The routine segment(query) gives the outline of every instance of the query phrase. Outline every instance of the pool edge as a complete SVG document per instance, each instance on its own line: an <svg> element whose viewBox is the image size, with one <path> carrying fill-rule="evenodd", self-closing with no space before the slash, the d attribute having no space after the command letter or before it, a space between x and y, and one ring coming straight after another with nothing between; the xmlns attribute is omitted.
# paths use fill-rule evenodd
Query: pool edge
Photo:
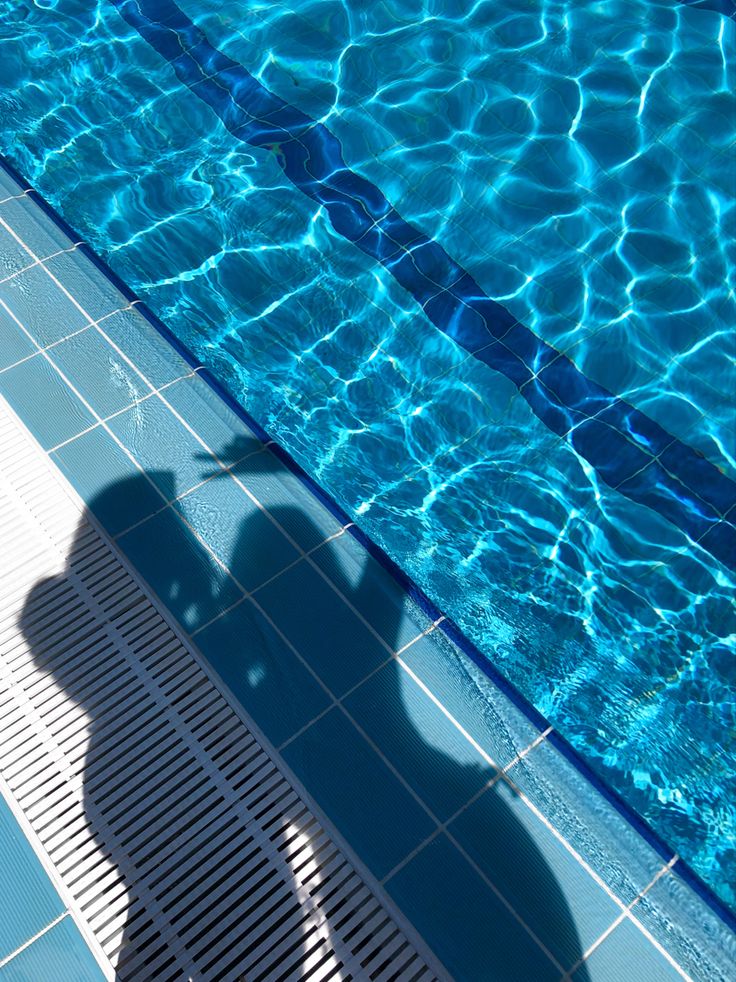
<svg viewBox="0 0 736 982"><path fill-rule="evenodd" d="M675 859L674 870L732 933L736 934L736 916L704 881L626 801L619 792L609 786L583 757L482 653L455 622L442 611L395 561L363 531L341 507L225 388L212 373L111 268L15 167L4 154L0 153L0 166L63 233L78 245L78 249L135 308L192 369L195 374L258 436L313 496L317 498L397 583L431 621L441 620L437 627L510 699L537 731L550 730L548 740L558 749L577 771L666 862Z"/></svg>

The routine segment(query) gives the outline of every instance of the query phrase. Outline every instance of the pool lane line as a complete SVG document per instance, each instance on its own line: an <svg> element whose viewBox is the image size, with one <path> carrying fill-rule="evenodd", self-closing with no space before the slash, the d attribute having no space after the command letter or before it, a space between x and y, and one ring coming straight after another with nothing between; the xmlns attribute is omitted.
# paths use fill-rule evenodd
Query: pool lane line
<svg viewBox="0 0 736 982"><path fill-rule="evenodd" d="M264 428L215 376L112 269L77 232L16 169L0 151L0 166L21 187L28 196L71 241L82 241L79 250L148 322L151 326L253 433L294 475L306 489L338 519L345 529L402 588L407 595L451 642L483 672L519 710L539 733L549 730L545 739L555 747L577 771L665 861L676 853L623 796L595 771L582 755L513 684L392 558L366 534L331 496ZM679 875L730 931L736 934L736 915L680 856L677 866Z"/></svg>
<svg viewBox="0 0 736 982"><path fill-rule="evenodd" d="M215 48L173 0L110 0L120 14L172 67L179 80L208 105L237 139L273 154L290 182L327 211L334 229L383 266L414 297L433 324L472 355L512 381L538 418L590 463L604 482L633 501L655 509L726 566L736 571L736 484L698 451L686 445L645 414L585 376L573 362L516 320L507 308L490 298L467 272L438 243L403 219L378 188L346 166L339 141L325 126L276 96L239 64Z"/></svg>

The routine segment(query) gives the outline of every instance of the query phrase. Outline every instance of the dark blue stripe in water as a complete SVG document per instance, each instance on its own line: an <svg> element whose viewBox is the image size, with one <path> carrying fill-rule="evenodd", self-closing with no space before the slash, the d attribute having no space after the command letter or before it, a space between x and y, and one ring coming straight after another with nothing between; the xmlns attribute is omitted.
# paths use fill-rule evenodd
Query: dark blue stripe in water
<svg viewBox="0 0 736 982"><path fill-rule="evenodd" d="M679 0L685 5L717 12L729 17L736 18L736 0Z"/></svg>
<svg viewBox="0 0 736 982"><path fill-rule="evenodd" d="M270 92L243 67L212 46L198 27L170 0L111 0L121 14L172 66L179 79L213 109L235 138L273 153L292 184L325 208L335 229L371 257L381 263L416 300L433 323L476 358L512 380L537 416L554 432L567 438L578 454L591 463L602 480L632 500L655 509L723 563L736 569L736 484L700 454L677 439L650 418L582 374L571 361L518 322L507 309L487 296L467 271L450 258L441 246L404 220L377 187L346 167L338 140L325 127Z"/></svg>

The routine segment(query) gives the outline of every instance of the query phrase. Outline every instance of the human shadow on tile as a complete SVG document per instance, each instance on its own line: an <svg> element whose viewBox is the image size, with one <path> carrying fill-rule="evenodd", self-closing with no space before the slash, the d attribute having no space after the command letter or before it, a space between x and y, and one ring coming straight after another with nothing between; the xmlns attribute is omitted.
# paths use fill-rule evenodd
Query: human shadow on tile
<svg viewBox="0 0 736 982"><path fill-rule="evenodd" d="M58 703L54 716L74 723L61 751L71 766L69 788L54 788L55 808L39 820L62 873L124 982L157 978L256 978L277 966L287 979L301 977L300 963L333 958L328 934L305 916L302 903L315 883L308 881L312 830L303 808L275 806L265 818L254 818L253 797L267 801L265 789L278 785L278 773L256 747L130 579L111 565L109 553L93 543L87 517L111 519L150 494L150 477L168 499L176 493L171 475L160 473L119 480L93 498L70 547L63 573L37 583L26 599L20 621L35 667L28 684L41 700ZM135 528L141 531L125 555L135 554L158 598L190 632L208 621L235 598L220 569L183 523L162 522L160 510ZM247 626L254 661L263 659L255 650L272 642L262 624ZM300 880L281 859L265 861L278 852L284 856L298 853ZM278 909L278 919L266 917L268 909Z"/></svg>
<svg viewBox="0 0 736 982"><path fill-rule="evenodd" d="M152 516L118 540L121 549L243 705L269 742L282 747L285 759L367 868L380 878L455 978L520 979L554 979L577 963L585 948L566 894L529 831L491 783L495 772L486 762L444 741L428 706L408 706L406 679L392 655L403 630L404 610L373 560L356 570L343 565L342 537L328 516L300 506L273 484L284 471L270 451L239 441L217 454L230 470L210 477L212 483L233 480L271 500L267 515L250 500L243 521L235 514L214 514L215 525L233 527L226 541L229 553L217 562L173 507ZM110 888L110 917L101 934L115 938L114 957L121 980L148 978L168 943L181 948L199 977L207 979L208 949L217 940L199 932L200 909L215 902L220 856L199 845L204 827L251 863L254 846L247 828L231 824L224 840L225 805L207 797L207 778L195 756L184 753L177 719L166 713L167 703L186 719L191 695L189 677L181 678L173 654L166 646L150 657L162 673L158 689L146 682L137 651L154 650L158 622L139 623L130 588L96 597L99 619L82 641L63 627L70 610L94 594L97 571L89 562L88 525L84 516L62 575L36 584L25 604L21 623L39 674L49 675L88 718L88 741L81 767L84 816L101 859L100 877L114 864L124 877ZM432 846L435 823L476 810L463 844L475 890L473 917L442 918L442 911L461 910L465 899L443 889L442 864L420 862ZM488 855L502 855L505 841L515 853L517 877L506 867L504 889L534 907L534 933L555 956L556 965L479 876L480 869L492 880L494 869L484 869L483 838L494 844ZM89 511L102 521L150 491L150 481L143 475L115 482L89 502ZM246 964L264 938L232 920L239 896L230 894L223 906L221 937ZM201 867L201 875L185 896L176 892L182 869ZM297 551L275 574L273 556L283 539ZM134 697L118 702L122 684L137 672L141 682ZM172 475L156 474L155 483L171 501L177 493ZM304 895L304 882L283 883L297 907ZM390 887L408 868L414 878L408 893ZM449 876L443 881L463 891L465 880ZM258 583L246 597L237 585ZM275 834L298 835L298 829L277 829ZM305 932L304 953L316 939ZM478 801L463 813L463 803L476 796ZM286 964L284 978L300 976ZM588 979L584 965L576 980ZM462 858L454 847L446 856Z"/></svg>
<svg viewBox="0 0 736 982"><path fill-rule="evenodd" d="M477 894L488 915L447 929L452 919L425 917L427 907L439 912L461 901L444 892L441 863L419 872L409 900L402 894L400 904L456 979L555 979L579 962L585 949L611 924L619 912L590 878L590 898L576 862L561 848L559 874L546 858L558 845L550 834L499 776L392 655L417 633L405 629L409 614L405 596L392 578L364 551L356 568L354 543L347 532L337 535L323 516L302 509L297 498L287 505L264 477L281 474L283 465L271 454L244 455L242 443L219 449L218 456L247 488L264 495L272 524L295 539L307 555L253 591L250 601L278 629L283 643L273 651L273 664L261 666L255 677L273 676L285 697L281 676L283 661L296 658L327 687L335 705L286 741L282 755L373 874L391 890L392 870L431 837L438 821L445 824L463 853L453 848L449 854L471 879L486 875L505 897L503 902L483 880ZM272 547L272 536L260 522L244 521L227 564L238 580L264 563ZM253 674L253 665L245 662L236 669L241 678ZM575 978L587 982L589 973L583 963ZM510 913L504 901L515 907L526 927ZM214 649L221 649L226 633L220 629ZM249 699L257 699L257 686L251 688ZM238 646L232 632L230 651Z"/></svg>

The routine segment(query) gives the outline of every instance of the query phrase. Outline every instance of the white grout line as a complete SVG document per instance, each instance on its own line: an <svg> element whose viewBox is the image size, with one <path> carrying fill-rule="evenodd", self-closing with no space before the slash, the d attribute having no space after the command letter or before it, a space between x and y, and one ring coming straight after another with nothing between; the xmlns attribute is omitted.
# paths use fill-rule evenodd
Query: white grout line
<svg viewBox="0 0 736 982"><path fill-rule="evenodd" d="M631 916L631 911L639 902L654 886L661 878L669 873L679 859L679 855L675 854L669 861L660 868L650 882L643 888L614 921L590 946L573 966L565 973L560 982L570 982L573 974L612 933L626 919L632 920L639 927L639 922ZM683 970L675 960L668 956L667 952L660 949L670 963L683 978L691 982L690 976Z"/></svg>
<svg viewBox="0 0 736 982"><path fill-rule="evenodd" d="M527 805L530 809L542 823L619 908L635 925L650 942L676 969L686 979L687 975L675 960L652 935L648 930L630 911L625 903L621 900L572 845L514 782L509 776L504 775L504 779L522 802Z"/></svg>
<svg viewBox="0 0 736 982"><path fill-rule="evenodd" d="M330 705L326 707L294 733L277 748L280 752L293 742L315 723L322 718L332 709L337 706L342 707L342 702L393 661L397 661L399 655L407 650L423 638L432 633L444 619L444 616L431 623L428 627L402 646L399 650L382 661L339 697L334 698Z"/></svg>
<svg viewBox="0 0 736 982"><path fill-rule="evenodd" d="M179 382L194 377L194 372L180 376L165 383L155 390L133 400L128 404L80 431L73 436L51 447L46 453L51 454L73 443L82 437L99 428L102 424L110 421L141 405L149 400L159 392L169 388ZM130 529L125 529L122 533L117 533L115 537L123 534ZM131 528L137 526L141 522L136 522ZM36 352L32 357L36 357L41 352ZM89 330L92 324L82 330Z"/></svg>
<svg viewBox="0 0 736 982"><path fill-rule="evenodd" d="M155 387L132 361L90 316L82 306L1 217L0 223L44 270L61 291L90 322L111 347L151 389L151 394L160 399L170 412L199 444L204 448L223 469L227 469L216 453ZM389 653L394 656L389 645L332 581L236 475L231 473L231 478L264 515L283 535ZM503 778L516 791L517 795L619 908L626 911L626 906L582 857L577 851L513 782L504 773ZM47 351L41 349L36 340L1 300L1 304L71 390L141 472L161 498L166 502L165 497L133 454L126 448L53 361ZM492 760L443 705L398 656L399 663L421 687L448 719L486 760ZM294 654L331 698L338 704L336 697L254 598L250 597L251 601ZM423 808L439 824L426 805L341 704L341 710L370 744L379 757ZM229 568L214 552L190 523L177 511L178 516L226 575L231 579L244 595L248 593ZM678 965L638 920L629 913L630 918L652 943L683 974ZM456 847L465 855L464 850L455 842ZM511 912L519 919L519 915L510 907Z"/></svg>
<svg viewBox="0 0 736 982"><path fill-rule="evenodd" d="M416 847L382 878L381 883L384 884L406 865L432 841L442 832L446 831L448 826L469 808L492 787L500 781L504 773L506 773L519 762L551 733L553 729L550 725L543 733L538 734L530 744L520 751L502 768L494 764L495 773L458 809L440 824L426 839L419 843ZM480 875L484 875L471 858L470 863Z"/></svg>
<svg viewBox="0 0 736 982"><path fill-rule="evenodd" d="M65 910L40 931L0 961L0 969L4 968L6 965L28 948L36 941L42 937L64 919L70 915L70 910Z"/></svg>
<svg viewBox="0 0 736 982"><path fill-rule="evenodd" d="M43 351L47 351L61 345L65 342L87 332L98 324L115 315L126 311L133 308L131 303L116 309L64 336L55 340L44 346L39 345L34 338L34 342L37 346L38 350L29 355L27 355L13 363L0 369L0 375L32 360L37 358ZM10 313L9 309L4 302L0 301L5 309ZM10 315L18 323L12 312Z"/></svg>
<svg viewBox="0 0 736 982"><path fill-rule="evenodd" d="M48 255L42 258L37 259L28 265L11 273L0 279L0 285L7 283L24 273L35 268L44 263L61 255L71 253L78 249L83 243L80 241L75 243L70 247L58 250L54 253Z"/></svg>
<svg viewBox="0 0 736 982"><path fill-rule="evenodd" d="M0 200L0 206L10 201L19 200L28 195L28 194L31 189L29 188L17 194L10 195Z"/></svg>

